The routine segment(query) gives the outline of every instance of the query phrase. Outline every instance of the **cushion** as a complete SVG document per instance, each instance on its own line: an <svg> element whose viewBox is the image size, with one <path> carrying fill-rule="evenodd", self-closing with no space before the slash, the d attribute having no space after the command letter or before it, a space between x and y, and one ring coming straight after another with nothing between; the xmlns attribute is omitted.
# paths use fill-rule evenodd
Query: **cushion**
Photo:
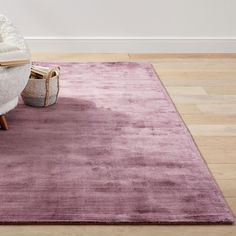
<svg viewBox="0 0 236 236"><path fill-rule="evenodd" d="M0 42L0 53L3 53L15 51L19 50L17 47L3 42Z"/></svg>

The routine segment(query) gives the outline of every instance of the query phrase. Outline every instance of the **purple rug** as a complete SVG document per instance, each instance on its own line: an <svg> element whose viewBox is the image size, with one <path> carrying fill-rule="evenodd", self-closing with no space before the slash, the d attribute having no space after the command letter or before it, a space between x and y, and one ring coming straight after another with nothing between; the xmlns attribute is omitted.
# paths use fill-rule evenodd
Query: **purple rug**
<svg viewBox="0 0 236 236"><path fill-rule="evenodd" d="M22 104L8 114L10 131L0 131L0 223L107 223L111 224L120 223L194 224L203 223L233 223L233 217L222 196L199 153L191 137L151 65L144 63L119 62L121 63L58 63L61 67L61 85L60 98L57 105L44 109L28 107Z"/></svg>

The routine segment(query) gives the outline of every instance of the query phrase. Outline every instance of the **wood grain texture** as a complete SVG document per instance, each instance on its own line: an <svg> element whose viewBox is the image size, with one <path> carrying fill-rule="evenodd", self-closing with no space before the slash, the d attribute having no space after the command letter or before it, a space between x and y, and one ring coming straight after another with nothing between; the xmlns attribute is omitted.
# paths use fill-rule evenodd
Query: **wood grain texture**
<svg viewBox="0 0 236 236"><path fill-rule="evenodd" d="M196 96L196 91L205 91L209 95L236 95L235 91L236 83L236 58L235 54L227 54L221 55L217 54L191 55L173 55L147 54L132 55L124 54L122 59L127 60L128 56L132 60L143 60L152 62L155 66L162 82L170 88L169 93L175 103L174 95L186 95L184 88L191 87L193 97ZM236 235L236 225L230 226L173 226L67 226L43 226L30 225L28 226L0 226L0 235L9 236L15 235L22 236L51 235L49 236L72 235L115 235L113 236L130 235L143 236L148 235L152 236L156 235L175 236L184 235L199 236L203 235L210 236L232 236ZM215 177L227 201L236 216L236 194L235 190L236 180L236 153L235 136L225 135L232 131L218 130L217 134L213 134L211 128L205 131L204 136L195 133L194 138L204 158ZM178 103L176 107L188 126L193 124L197 128L198 125L205 125L210 127L214 124L227 126L235 125L236 121L236 105L229 97L229 101L225 96L224 104L217 102L213 104L208 102L208 96L205 96L205 102L199 103L194 101L190 104L182 103ZM34 59L47 60L83 60L80 54L76 55L65 54L59 55L41 54L40 57L32 55ZM96 60L122 60L121 56L113 54L108 56L103 54L94 56L89 54L83 57ZM192 96L189 91L187 96Z"/></svg>

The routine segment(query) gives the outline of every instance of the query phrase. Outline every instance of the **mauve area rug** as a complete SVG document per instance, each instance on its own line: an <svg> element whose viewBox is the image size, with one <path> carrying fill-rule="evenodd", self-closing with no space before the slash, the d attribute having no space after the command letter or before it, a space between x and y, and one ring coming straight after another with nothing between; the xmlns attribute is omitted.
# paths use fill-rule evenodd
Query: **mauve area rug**
<svg viewBox="0 0 236 236"><path fill-rule="evenodd" d="M189 133L160 81L157 77L151 65L144 63L116 62L118 63L59 63L61 70L61 89L58 104L44 109L29 107L20 103L17 108L8 114L8 119L10 126L10 131L0 131L0 223L106 223L110 224L123 223L191 224L204 223L233 223L233 217L213 179L199 153ZM59 65L51 63L39 63L43 65Z"/></svg>

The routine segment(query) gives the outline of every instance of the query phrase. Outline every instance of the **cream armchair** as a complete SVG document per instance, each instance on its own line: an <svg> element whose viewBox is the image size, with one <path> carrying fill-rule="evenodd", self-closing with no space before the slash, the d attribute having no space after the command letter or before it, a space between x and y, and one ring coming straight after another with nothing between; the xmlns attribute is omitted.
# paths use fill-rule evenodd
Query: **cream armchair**
<svg viewBox="0 0 236 236"><path fill-rule="evenodd" d="M31 65L30 60L30 53L22 36L8 19L4 16L0 14L0 128L4 129L8 129L8 127L5 114L9 111L16 107L18 103L18 97L25 87L29 78Z"/></svg>

